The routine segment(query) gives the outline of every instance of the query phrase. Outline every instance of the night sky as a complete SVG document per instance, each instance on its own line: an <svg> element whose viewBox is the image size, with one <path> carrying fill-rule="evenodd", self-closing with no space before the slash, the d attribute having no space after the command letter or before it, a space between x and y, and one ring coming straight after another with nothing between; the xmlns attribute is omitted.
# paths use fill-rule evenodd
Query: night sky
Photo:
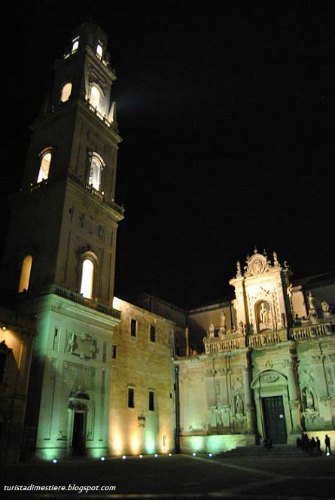
<svg viewBox="0 0 335 500"><path fill-rule="evenodd" d="M190 1L178 0L41 1L23 2L21 7L1 4L2 24L3 91L2 110L1 187L2 235L6 231L6 197L18 189L29 139L29 128L52 84L54 59L61 57L70 42L73 29L82 22L93 21L101 25L108 35L111 61L118 77L113 89L117 107L120 135L124 138L118 155L117 202L125 206L126 218L120 225L118 236L116 294L124 299L140 292L148 292L183 307L193 307L216 300L233 292L227 281L236 274L236 260L244 261L257 245L258 250L277 251L280 262L287 260L297 278L334 269L335 246L333 205L335 150L335 1L215 0Z"/></svg>

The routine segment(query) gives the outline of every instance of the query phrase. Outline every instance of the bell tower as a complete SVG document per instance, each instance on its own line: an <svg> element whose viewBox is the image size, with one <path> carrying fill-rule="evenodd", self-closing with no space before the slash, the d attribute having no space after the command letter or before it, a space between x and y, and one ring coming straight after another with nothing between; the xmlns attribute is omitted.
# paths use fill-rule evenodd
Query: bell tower
<svg viewBox="0 0 335 500"><path fill-rule="evenodd" d="M118 223L123 217L123 209L115 203L115 188L118 146L121 141L116 121L115 104L110 100L111 88L116 76L110 65L107 50L107 39L100 27L88 23L80 26L74 31L70 47L61 59L55 62L55 77L51 91L45 101L41 112L31 127L32 135L20 193L13 197L11 205L12 215L4 261L4 281L3 294L13 296L18 292L37 291L50 285L56 285L80 294L87 299L95 299L111 308L113 298L116 237Z"/></svg>
<svg viewBox="0 0 335 500"><path fill-rule="evenodd" d="M1 296L4 303L35 318L37 334L32 361L25 428L24 452L27 456L34 449L40 458L54 458L76 454L94 456L107 453L111 361L113 328L120 323L120 313L113 308L116 238L118 224L123 218L124 210L115 203L115 189L118 147L121 141L116 121L115 106L110 97L115 74L110 65L107 49L107 37L100 27L86 22L75 30L69 47L62 58L56 61L54 82L40 113L31 128L32 135L20 191L11 199L11 220L3 259Z"/></svg>

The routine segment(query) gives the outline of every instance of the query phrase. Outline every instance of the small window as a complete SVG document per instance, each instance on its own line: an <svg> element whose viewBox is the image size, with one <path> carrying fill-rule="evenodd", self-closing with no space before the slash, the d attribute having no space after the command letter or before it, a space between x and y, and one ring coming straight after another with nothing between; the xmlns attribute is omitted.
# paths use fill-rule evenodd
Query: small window
<svg viewBox="0 0 335 500"><path fill-rule="evenodd" d="M155 342L156 340L156 329L155 325L150 325L150 340L151 342Z"/></svg>
<svg viewBox="0 0 335 500"><path fill-rule="evenodd" d="M137 335L137 321L135 319L131 319L130 328L130 332L132 337L136 337Z"/></svg>
<svg viewBox="0 0 335 500"><path fill-rule="evenodd" d="M91 299L93 295L94 268L94 265L91 259L86 258L83 262L82 265L82 275L81 280L80 293L86 298Z"/></svg>
<svg viewBox="0 0 335 500"><path fill-rule="evenodd" d="M57 327L55 327L53 339L53 350L57 351L58 350L59 342L59 328Z"/></svg>
<svg viewBox="0 0 335 500"><path fill-rule="evenodd" d="M102 45L99 43L98 42L96 49L96 53L100 60L101 58L102 60L103 50Z"/></svg>
<svg viewBox="0 0 335 500"><path fill-rule="evenodd" d="M71 53L72 53L76 52L79 46L79 38L77 38L72 41L72 46Z"/></svg>
<svg viewBox="0 0 335 500"><path fill-rule="evenodd" d="M63 86L61 94L61 99L60 99L63 103L69 100L70 96L71 96L72 88L72 83L68 82Z"/></svg>
<svg viewBox="0 0 335 500"><path fill-rule="evenodd" d="M46 152L41 156L40 167L37 182L38 183L42 182L44 180L48 179L50 167L51 159L52 159L52 155L50 152Z"/></svg>
<svg viewBox="0 0 335 500"><path fill-rule="evenodd" d="M134 408L135 406L135 399L134 388L129 387L128 390L128 408Z"/></svg>
<svg viewBox="0 0 335 500"><path fill-rule="evenodd" d="M155 410L154 403L154 391L149 391L149 411L153 411Z"/></svg>
<svg viewBox="0 0 335 500"><path fill-rule="evenodd" d="M102 179L102 173L104 166L104 164L101 157L96 154L92 154L91 156L88 182L90 186L92 186L95 190L100 191Z"/></svg>
<svg viewBox="0 0 335 500"><path fill-rule="evenodd" d="M112 359L116 359L117 355L117 347L116 345L112 345Z"/></svg>
<svg viewBox="0 0 335 500"><path fill-rule="evenodd" d="M33 260L31 255L26 255L28 256L25 256L22 262L20 278L19 287L18 292L20 293L29 290L30 274L31 276L32 260Z"/></svg>

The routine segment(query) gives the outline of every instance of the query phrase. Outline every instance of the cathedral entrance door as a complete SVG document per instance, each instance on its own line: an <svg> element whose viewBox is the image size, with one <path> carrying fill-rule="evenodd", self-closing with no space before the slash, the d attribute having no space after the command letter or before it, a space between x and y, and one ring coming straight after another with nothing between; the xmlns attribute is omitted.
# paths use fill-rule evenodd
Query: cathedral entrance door
<svg viewBox="0 0 335 500"><path fill-rule="evenodd" d="M85 426L85 413L81 412L75 412L74 415L73 428L72 449L73 455L81 455L81 456L85 454L85 438L84 434Z"/></svg>
<svg viewBox="0 0 335 500"><path fill-rule="evenodd" d="M273 397L268 397L262 398L263 406L264 428L266 437L271 438L272 444L286 444L287 440L287 433L284 409L283 400L282 396L277 396Z"/></svg>

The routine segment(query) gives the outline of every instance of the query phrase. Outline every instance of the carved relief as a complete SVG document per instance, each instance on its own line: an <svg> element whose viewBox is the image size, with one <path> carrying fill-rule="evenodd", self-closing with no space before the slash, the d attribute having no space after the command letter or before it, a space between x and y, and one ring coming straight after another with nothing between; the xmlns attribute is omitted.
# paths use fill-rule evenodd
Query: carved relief
<svg viewBox="0 0 335 500"><path fill-rule="evenodd" d="M97 348L95 339L89 335L85 333L81 334L82 335L71 334L71 336L68 335L67 350L73 354L80 357L80 359L91 359L96 357L97 352Z"/></svg>

